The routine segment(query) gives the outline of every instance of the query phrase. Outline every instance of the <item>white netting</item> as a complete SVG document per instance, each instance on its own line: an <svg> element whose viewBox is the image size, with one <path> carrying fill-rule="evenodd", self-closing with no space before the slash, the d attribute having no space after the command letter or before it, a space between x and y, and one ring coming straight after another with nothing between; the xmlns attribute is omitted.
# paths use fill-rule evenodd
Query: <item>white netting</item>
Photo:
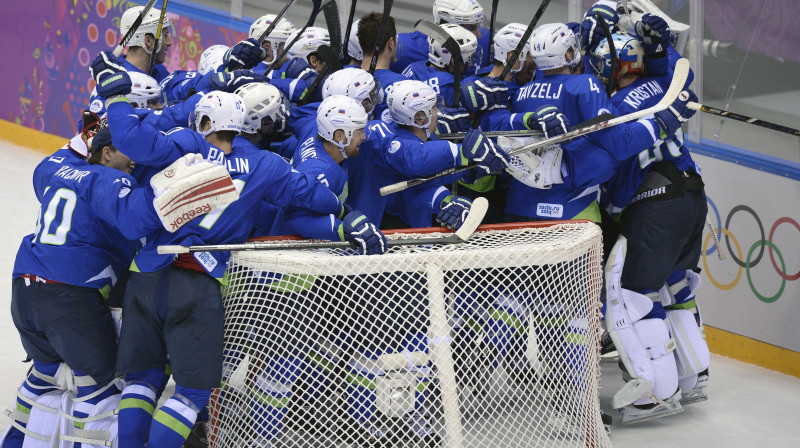
<svg viewBox="0 0 800 448"><path fill-rule="evenodd" d="M601 421L598 400L601 267L601 230L592 223L566 223L543 227L480 231L459 245L395 246L383 256L357 256L351 249L332 249L235 252L231 257L229 286L225 289L225 359L222 388L212 396L208 443L211 448L388 446L397 447L610 447ZM392 239L443 236L443 234L393 234Z"/></svg>

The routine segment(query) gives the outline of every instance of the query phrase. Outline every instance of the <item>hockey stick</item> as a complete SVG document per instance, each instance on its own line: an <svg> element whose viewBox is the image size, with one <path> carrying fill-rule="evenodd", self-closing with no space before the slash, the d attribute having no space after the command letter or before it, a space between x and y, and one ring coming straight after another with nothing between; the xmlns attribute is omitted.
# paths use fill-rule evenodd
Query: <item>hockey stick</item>
<svg viewBox="0 0 800 448"><path fill-rule="evenodd" d="M374 75L376 68L378 59L385 33L390 14L393 4L393 0L384 0L384 4L383 13L374 48L368 71L370 75Z"/></svg>
<svg viewBox="0 0 800 448"><path fill-rule="evenodd" d="M517 61L522 50L527 43L535 27L551 0L543 0L534 16L528 26L528 27L514 50L511 57L507 62L503 70L497 80L504 80L508 75Z"/></svg>
<svg viewBox="0 0 800 448"><path fill-rule="evenodd" d="M305 30L313 25L320 10L334 0L312 0L313 5L310 17L306 24L300 30L291 41L286 44L280 53L273 61L263 74L263 76L266 76L277 67L279 63L288 52L291 47L299 40Z"/></svg>
<svg viewBox="0 0 800 448"><path fill-rule="evenodd" d="M350 33L354 22L354 17L356 8L357 0L351 0L349 13L345 31L343 35L342 52L343 53L341 58L343 65L345 62L349 63L350 57L348 52L349 44ZM359 45L360 48L360 42Z"/></svg>
<svg viewBox="0 0 800 448"><path fill-rule="evenodd" d="M323 12L327 28L329 32L330 46L337 58L341 58L342 46L342 42L341 25L339 17L338 5L335 0L330 1L332 2L327 3L323 9Z"/></svg>
<svg viewBox="0 0 800 448"><path fill-rule="evenodd" d="M714 242L718 255L718 260L722 260L726 259L726 255L723 251L719 241L718 236L713 227L707 216L706 217L706 223L713 238Z"/></svg>
<svg viewBox="0 0 800 448"><path fill-rule="evenodd" d="M157 250L159 254L179 254L195 252L226 251L290 250L309 249L356 248L357 244L345 241L338 242L334 241L302 241L290 242L282 241L280 242L258 242L234 244L186 246L174 245L166 245L158 246ZM413 246L439 244L450 244L463 243L469 239L481 223L488 209L488 201L482 197L478 197L473 202L467 217L461 227L454 233L446 237L430 238L388 240L388 246Z"/></svg>
<svg viewBox="0 0 800 448"><path fill-rule="evenodd" d="M508 151L507 154L511 156L526 151L538 152L556 144L600 130L645 117L668 108L677 98L683 88L689 72L689 63L687 59L683 58L676 63L672 81L668 90L659 102L649 108L626 115L603 121L590 126L579 128L565 134L546 139ZM449 168L433 175L426 177L404 181L382 187L380 191L382 196L401 191L414 186L436 179L472 169L478 165L471 164L465 166Z"/></svg>
<svg viewBox="0 0 800 448"><path fill-rule="evenodd" d="M487 52L489 52L489 56L488 58L489 64L492 64L494 60L493 47L493 42L495 31L495 24L496 18L499 2L499 0L492 0L492 9L490 17L489 38Z"/></svg>
<svg viewBox="0 0 800 448"><path fill-rule="evenodd" d="M159 50L159 41L160 41L163 24L165 17L168 0L163 0L158 24L153 45L152 50L150 56L149 64L147 74L152 77L156 61L157 54Z"/></svg>
<svg viewBox="0 0 800 448"><path fill-rule="evenodd" d="M606 86L606 91L610 98L616 83L617 55L610 29L602 14L598 13L596 16L597 21L601 26L608 42L609 48L609 52L611 56L610 61L610 76L611 78Z"/></svg>
<svg viewBox="0 0 800 448"><path fill-rule="evenodd" d="M300 106L307 104L313 97L313 93L329 74L337 71L342 68L341 62L336 56L330 46L326 45L322 45L318 47L317 51L321 59L325 62L324 66L312 83L312 84L308 86L301 96L299 102L298 102Z"/></svg>
<svg viewBox="0 0 800 448"><path fill-rule="evenodd" d="M800 130L777 124L727 111L694 102L690 102L686 105L691 109L696 110L710 114L732 119L781 132L796 136L800 136Z"/></svg>
<svg viewBox="0 0 800 448"><path fill-rule="evenodd" d="M146 15L156 2L156 0L149 0L142 10L139 15L133 23L131 27L128 31L122 38L115 49L114 48L113 53L117 58L121 55L124 48L132 38L138 29Z"/></svg>
<svg viewBox="0 0 800 448"><path fill-rule="evenodd" d="M535 130L520 130L518 131L492 131L484 132L484 135L490 138L503 136L508 137L526 137L531 136L540 137L543 135L541 131ZM617 117L610 113L605 113L574 126L574 128L580 128L589 126L615 118ZM462 140L466 137L466 132L458 132L460 133L436 134L435 135L438 140Z"/></svg>
<svg viewBox="0 0 800 448"><path fill-rule="evenodd" d="M453 87L454 91L453 96L453 103L451 107L460 107L460 78L464 71L464 64L460 47L453 37L440 26L428 20L422 19L416 23L414 28L426 35L439 44L449 52L454 63L454 69L453 73L454 81Z"/></svg>
<svg viewBox="0 0 800 448"><path fill-rule="evenodd" d="M267 28L262 33L257 39L260 43L273 31L289 8L298 0L289 0L289 1L276 16ZM278 49L273 49L274 53Z"/></svg>

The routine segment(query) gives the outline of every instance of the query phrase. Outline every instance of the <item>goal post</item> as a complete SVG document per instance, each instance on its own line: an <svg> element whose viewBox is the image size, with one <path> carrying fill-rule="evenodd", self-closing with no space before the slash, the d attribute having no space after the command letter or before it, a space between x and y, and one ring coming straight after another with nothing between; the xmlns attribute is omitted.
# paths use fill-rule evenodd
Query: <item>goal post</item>
<svg viewBox="0 0 800 448"><path fill-rule="evenodd" d="M222 387L212 394L208 439L211 448L256 447L378 446L415 447L611 447L600 417L598 395L600 370L599 346L602 243L599 226L585 221L481 225L468 241L459 244L394 246L382 256L360 256L351 248L232 252L223 297L225 309L225 337ZM387 231L389 239L417 239L449 235L445 228Z"/></svg>

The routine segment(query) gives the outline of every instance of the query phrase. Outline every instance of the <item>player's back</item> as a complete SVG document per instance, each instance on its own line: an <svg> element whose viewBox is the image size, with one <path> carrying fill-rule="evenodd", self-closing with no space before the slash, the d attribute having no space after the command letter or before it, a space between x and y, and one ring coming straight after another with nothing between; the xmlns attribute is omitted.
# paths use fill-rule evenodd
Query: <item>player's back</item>
<svg viewBox="0 0 800 448"><path fill-rule="evenodd" d="M453 104L454 86L454 78L452 74L448 72L439 70L435 67L428 65L427 61L421 61L410 64L403 72L403 75L410 79L421 81L431 86L435 92L445 100L449 106Z"/></svg>
<svg viewBox="0 0 800 448"><path fill-rule="evenodd" d="M542 106L549 105L556 106L562 113L566 115L572 124L584 122L606 112L614 113L611 103L600 83L594 76L582 74L578 75L563 74L543 75L520 88L512 104L512 112L532 112Z"/></svg>

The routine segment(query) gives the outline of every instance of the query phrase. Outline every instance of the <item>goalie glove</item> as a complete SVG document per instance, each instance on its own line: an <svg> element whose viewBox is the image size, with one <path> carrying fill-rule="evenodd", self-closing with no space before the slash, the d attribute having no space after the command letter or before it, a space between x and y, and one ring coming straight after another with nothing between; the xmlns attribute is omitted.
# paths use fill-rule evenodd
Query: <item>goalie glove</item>
<svg viewBox="0 0 800 448"><path fill-rule="evenodd" d="M462 226L468 215L473 202L466 197L449 195L440 204L440 210L435 219L449 229L456 231Z"/></svg>
<svg viewBox="0 0 800 448"><path fill-rule="evenodd" d="M548 148L540 157L530 151L528 151L513 155L506 171L519 181L530 187L540 189L550 189L553 184L559 184L563 183L561 171L562 149L556 145ZM498 137L498 145L508 150L536 142L538 138L520 138Z"/></svg>
<svg viewBox="0 0 800 448"><path fill-rule="evenodd" d="M191 153L179 158L166 168L152 177L150 181L155 197L153 201L154 208L166 230L172 233L196 217L203 215L219 207L224 207L239 198L239 194L233 183L229 173L225 167L203 159L202 155Z"/></svg>

